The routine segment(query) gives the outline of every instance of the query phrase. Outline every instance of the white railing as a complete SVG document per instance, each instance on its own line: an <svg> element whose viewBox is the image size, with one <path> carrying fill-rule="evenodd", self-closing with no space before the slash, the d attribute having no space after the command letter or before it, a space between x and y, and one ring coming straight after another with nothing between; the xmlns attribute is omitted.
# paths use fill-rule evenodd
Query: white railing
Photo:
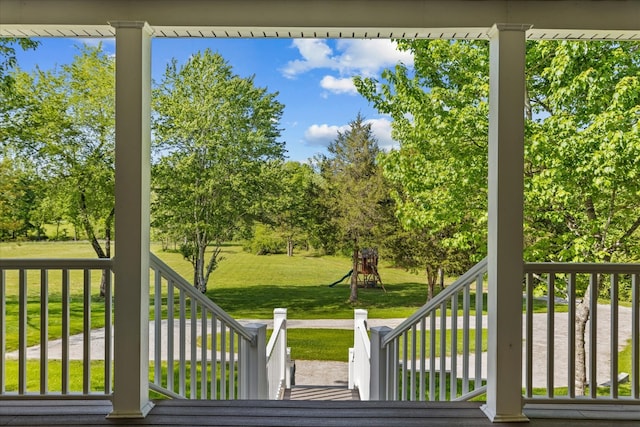
<svg viewBox="0 0 640 427"><path fill-rule="evenodd" d="M283 308L276 308L274 311L274 322L273 331L269 340L266 351L267 365L267 370L269 389L269 399L274 400L280 400L283 398L285 389L291 388L290 359L290 352L287 346L287 309Z"/></svg>
<svg viewBox="0 0 640 427"><path fill-rule="evenodd" d="M45 396L55 398L108 398L112 396L113 372L113 259L0 259L0 398L24 398ZM266 348L266 324L241 325L151 253L152 294L150 338L150 390L172 398L213 399L268 399L268 386ZM101 286L106 296L99 298Z"/></svg>
<svg viewBox="0 0 640 427"><path fill-rule="evenodd" d="M0 376L0 398L53 396L95 398L105 398L112 394L112 259L0 259L0 266ZM100 298L98 304L91 302L99 298L101 283L104 279L104 299ZM104 333L92 329L96 327L104 328ZM99 353L91 350L97 347L102 349Z"/></svg>
<svg viewBox="0 0 640 427"><path fill-rule="evenodd" d="M524 400L528 403L578 401L640 404L640 264L526 263L525 267L526 285L525 301L526 311L524 326L525 349ZM580 366L576 353L584 336L586 386L584 395L580 395L578 371ZM630 367L629 372L621 372L619 360L622 351ZM583 332L577 326L580 319L588 307L588 321ZM607 303L598 302L599 289L610 289L604 297ZM536 305L540 305L541 313L535 313Z"/></svg>
<svg viewBox="0 0 640 427"><path fill-rule="evenodd" d="M485 380L486 354L483 349L483 332L486 328L483 315L484 303L484 281L487 270L486 259L476 265L394 329L383 326L371 328L371 365L370 398L374 400L466 400L481 394L486 391ZM472 302L472 288L476 300Z"/></svg>
<svg viewBox="0 0 640 427"><path fill-rule="evenodd" d="M366 310L356 309L354 312L354 347L349 349L349 389L358 389L361 400L370 400L371 355L370 342L367 323L368 313Z"/></svg>
<svg viewBox="0 0 640 427"><path fill-rule="evenodd" d="M244 326L239 323L153 254L149 262L154 275L153 307L150 314L154 320L154 338L150 347L153 363L150 384L152 390L172 398L210 399L268 399L268 382L266 364L266 324L253 324Z"/></svg>

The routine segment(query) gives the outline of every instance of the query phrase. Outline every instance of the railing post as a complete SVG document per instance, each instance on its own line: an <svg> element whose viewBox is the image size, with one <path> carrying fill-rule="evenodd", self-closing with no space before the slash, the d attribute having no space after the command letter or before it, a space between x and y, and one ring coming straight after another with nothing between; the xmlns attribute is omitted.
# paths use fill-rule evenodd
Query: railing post
<svg viewBox="0 0 640 427"><path fill-rule="evenodd" d="M354 338L353 347L349 348L348 381L348 388L353 390L356 386L360 386L360 379L361 374L357 370L361 368L357 365L360 357L358 350L359 346L358 345L358 326L362 321L366 326L366 322L368 319L368 311L363 309L354 309L354 321L353 334Z"/></svg>
<svg viewBox="0 0 640 427"><path fill-rule="evenodd" d="M240 355L242 361L244 366L242 366L243 372L241 376L239 395L241 399L268 399L267 361L266 354L266 334L267 324L252 323L245 326L247 331L255 337L252 343L248 343L242 347L244 354Z"/></svg>
<svg viewBox="0 0 640 427"><path fill-rule="evenodd" d="M279 380L284 380L286 385L287 381L288 362L287 353L287 330L286 326L287 316L287 308L275 308L273 312L274 329L277 324L282 320L284 323L284 327L280 331L279 343L280 347L279 354L282 355L281 360L278 362L281 364L279 370L282 374L282 378ZM287 387L290 388L290 385Z"/></svg>
<svg viewBox="0 0 640 427"><path fill-rule="evenodd" d="M370 385L370 400L387 400L387 368L388 363L386 350L382 345L384 338L391 330L391 328L384 326L370 328L371 336L371 362Z"/></svg>

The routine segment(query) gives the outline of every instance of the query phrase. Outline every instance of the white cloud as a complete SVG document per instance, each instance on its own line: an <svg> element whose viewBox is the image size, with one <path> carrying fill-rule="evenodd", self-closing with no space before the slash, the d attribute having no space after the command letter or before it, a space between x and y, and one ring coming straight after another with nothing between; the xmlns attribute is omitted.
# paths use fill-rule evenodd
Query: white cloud
<svg viewBox="0 0 640 427"><path fill-rule="evenodd" d="M337 71L341 77L349 77L355 75L371 76L377 74L382 68L392 66L400 62L412 67L413 57L411 53L398 51L396 42L385 39L339 39L335 44L335 50L330 47L328 40L322 39L294 39L292 46L299 51L301 59L289 61L282 70L285 77L292 78L298 75L314 69L326 69Z"/></svg>
<svg viewBox="0 0 640 427"><path fill-rule="evenodd" d="M328 75L320 81L320 86L330 92L338 94L349 94L354 95L358 93L352 79L350 78L338 78Z"/></svg>
<svg viewBox="0 0 640 427"><path fill-rule="evenodd" d="M349 124L342 125L314 124L305 131L304 138L307 145L314 146L321 146L325 147L335 140L339 132L343 133L349 130ZM391 138L391 121L387 118L381 118L364 120L366 124L371 124L372 133L377 140L380 148L384 150L388 150L392 148L397 148L398 144Z"/></svg>
<svg viewBox="0 0 640 427"><path fill-rule="evenodd" d="M340 52L339 59L340 64L343 69L356 71L356 74L367 76L371 76L378 73L383 68L393 66L399 62L409 66L413 66L413 55L409 52L397 50L397 43L387 39L339 39L336 44L336 50Z"/></svg>
<svg viewBox="0 0 640 427"><path fill-rule="evenodd" d="M349 128L348 124L340 126L324 124L319 125L313 124L305 131L304 138L307 145L316 146L328 146L330 142L335 140L339 132L343 132Z"/></svg>
<svg viewBox="0 0 640 427"><path fill-rule="evenodd" d="M391 133L392 129L390 120L386 118L379 118L377 119L371 119L365 120L365 123L369 124L370 122L371 126L372 132L378 141L378 144L381 149L386 151L392 148L398 148L399 146L397 142L392 139Z"/></svg>
<svg viewBox="0 0 640 427"><path fill-rule="evenodd" d="M303 73L316 68L327 68L334 69L336 62L331 56L332 50L328 45L326 40L318 39L295 39L292 46L298 50L302 58L291 61L290 60L282 71L285 77L292 78L299 74Z"/></svg>

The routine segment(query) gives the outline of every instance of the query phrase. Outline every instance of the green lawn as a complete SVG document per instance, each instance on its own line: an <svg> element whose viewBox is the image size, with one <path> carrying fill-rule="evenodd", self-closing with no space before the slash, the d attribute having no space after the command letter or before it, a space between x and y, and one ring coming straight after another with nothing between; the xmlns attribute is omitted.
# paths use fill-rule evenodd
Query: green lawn
<svg viewBox="0 0 640 427"><path fill-rule="evenodd" d="M426 287L421 276L380 263L380 273L386 290L365 288L359 290L359 301L356 305L348 302L349 293L348 280L331 288L327 285L343 277L351 268L350 259L346 257L322 256L296 253L294 257L283 255L272 255L258 256L245 252L238 246L226 246L222 252L223 260L211 276L207 295L233 316L239 318L271 318L274 307L288 308L288 318L311 319L328 318L343 319L353 318L353 308L368 308L370 318L385 318L406 317L426 302ZM178 254L156 251L157 255L187 278L192 276L191 265Z"/></svg>
<svg viewBox="0 0 640 427"><path fill-rule="evenodd" d="M346 274L350 268L350 260L346 257L325 257L297 254L293 257L282 255L258 256L243 252L239 246L228 246L223 249L223 259L218 270L214 271L210 280L208 296L233 316L239 318L271 318L274 307L287 307L289 318L305 319L322 318L353 318L353 308L368 308L370 317L406 317L425 302L426 289L421 277L403 270L381 265L380 272L388 292L378 289L360 289L360 303L351 305L347 300L350 291L346 282L329 289L328 285ZM94 258L95 254L88 242L69 242L44 242L0 243L0 258ZM17 272L6 272L6 296L7 352L17 349L18 302ZM40 333L38 315L41 308L39 278L39 272L28 272L28 345L38 343ZM61 274L53 271L49 278L49 338L60 337L61 313ZM71 279L71 333L77 333L83 329L82 302L82 272L73 272ZM100 277L97 273L92 276L91 327L98 328L104 325L104 301L98 297ZM159 245L153 245L152 250L186 279L192 277L191 265L178 253L161 251Z"/></svg>

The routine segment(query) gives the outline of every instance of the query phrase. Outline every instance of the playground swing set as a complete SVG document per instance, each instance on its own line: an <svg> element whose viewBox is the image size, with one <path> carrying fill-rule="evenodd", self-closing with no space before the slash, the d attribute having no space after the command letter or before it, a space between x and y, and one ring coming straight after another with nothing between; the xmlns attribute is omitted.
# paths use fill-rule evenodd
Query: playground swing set
<svg viewBox="0 0 640 427"><path fill-rule="evenodd" d="M356 285L360 288L381 288L386 292L377 268L378 264L378 254L377 249L369 248L364 248L359 250L357 255L356 272ZM350 277L354 272L352 268L347 274L337 281L329 285L329 287L333 287Z"/></svg>

